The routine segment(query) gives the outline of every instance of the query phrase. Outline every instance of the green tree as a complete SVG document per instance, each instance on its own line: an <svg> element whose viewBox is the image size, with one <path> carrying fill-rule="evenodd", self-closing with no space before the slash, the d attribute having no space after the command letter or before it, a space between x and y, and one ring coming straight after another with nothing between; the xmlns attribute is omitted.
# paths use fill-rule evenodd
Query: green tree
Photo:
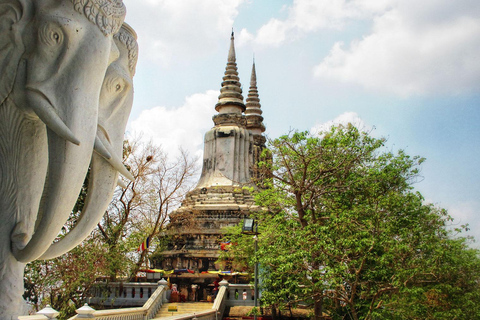
<svg viewBox="0 0 480 320"><path fill-rule="evenodd" d="M60 311L59 319L66 319L75 314L75 310L81 307L89 293L90 289L98 277L103 275L108 264L106 258L106 247L89 238L80 245L63 255L54 259L48 260L39 260L31 262L27 266L25 274L25 291L24 298L32 304L39 310L47 304L51 305L55 309Z"/></svg>
<svg viewBox="0 0 480 320"><path fill-rule="evenodd" d="M453 231L447 228L451 220L446 211L425 203L420 193L415 192L412 185L419 177L419 167L425 159L411 156L402 151L395 153L384 149L385 139L378 139L349 125L334 128L318 137L305 132L294 132L269 142L267 161L260 164L265 189L259 189L256 195L257 203L266 209L255 216L260 225L259 250L254 258L261 264L262 300L266 305L282 308L296 305L300 302L314 305L315 318L320 319L326 314L335 319L463 319L480 317L479 298L480 262L477 251L469 248L466 239L453 237ZM241 244L241 234L231 238ZM249 250L239 246L235 250L245 253ZM467 310L462 307L466 305L472 306Z"/></svg>

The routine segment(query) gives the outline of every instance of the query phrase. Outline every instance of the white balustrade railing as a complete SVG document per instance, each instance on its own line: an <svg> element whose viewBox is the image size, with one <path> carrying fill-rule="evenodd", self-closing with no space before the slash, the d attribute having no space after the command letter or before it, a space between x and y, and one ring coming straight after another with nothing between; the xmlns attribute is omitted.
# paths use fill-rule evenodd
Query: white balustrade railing
<svg viewBox="0 0 480 320"><path fill-rule="evenodd" d="M97 305L102 305L108 307L135 307L142 306L153 294L157 287L157 283L128 283L113 282L106 284L101 284L97 285L91 289L92 298L87 299L87 303Z"/></svg>
<svg viewBox="0 0 480 320"><path fill-rule="evenodd" d="M227 298L227 292L229 284L227 281L224 280L220 282L220 287L213 305L212 309L216 311L216 315L215 319L222 319L225 310Z"/></svg>
<svg viewBox="0 0 480 320"><path fill-rule="evenodd" d="M25 316L19 316L18 319L21 320L48 320L49 318L43 315L39 314L35 315ZM53 319L55 319L54 317Z"/></svg>
<svg viewBox="0 0 480 320"><path fill-rule="evenodd" d="M151 295L142 307L125 308L105 310L94 310L86 305L76 311L77 315L68 320L81 319L123 320L149 320L154 318L166 300L167 282L163 279L158 282L158 287ZM253 298L253 286L246 284L230 284L224 280L220 282L220 287L211 310L195 313L187 314L183 314L173 317L169 317L170 320L191 320L195 319L204 320L217 320L222 319L224 311L227 306L253 306L254 302ZM43 314L38 314L33 316L25 316L19 317L19 320L57 319L54 317L47 317Z"/></svg>
<svg viewBox="0 0 480 320"><path fill-rule="evenodd" d="M229 284L227 291L226 306L254 306L254 287L249 284Z"/></svg>
<svg viewBox="0 0 480 320"><path fill-rule="evenodd" d="M89 317L81 317L80 314L69 319L76 319L87 318L91 319L114 320L145 320L145 309L142 307L138 307L136 308L125 308L121 309L101 310L96 311L93 308L91 313L85 314Z"/></svg>
<svg viewBox="0 0 480 320"><path fill-rule="evenodd" d="M153 318L166 300L167 285L167 281L161 279L155 287L156 289L146 301L142 307L127 308L103 310L95 310L91 308L86 304L81 308L76 310L77 314L76 316L70 318L69 320L78 319L91 319L114 320L147 320ZM55 317L49 318L45 317L42 315L37 314L32 316L25 316L19 317L19 320L57 319ZM44 318L39 318L40 316Z"/></svg>
<svg viewBox="0 0 480 320"><path fill-rule="evenodd" d="M143 307L146 311L145 316L145 320L151 319L154 318L162 306L164 302L167 302L167 297L166 295L168 287L166 281L162 279L159 283L163 288L163 290L159 290L157 289L144 305Z"/></svg>

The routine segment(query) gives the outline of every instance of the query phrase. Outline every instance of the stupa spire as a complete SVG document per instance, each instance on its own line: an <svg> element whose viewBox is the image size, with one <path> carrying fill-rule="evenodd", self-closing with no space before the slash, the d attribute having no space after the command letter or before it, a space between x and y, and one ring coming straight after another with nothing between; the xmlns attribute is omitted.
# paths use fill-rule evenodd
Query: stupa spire
<svg viewBox="0 0 480 320"><path fill-rule="evenodd" d="M227 64L220 91L218 102L215 106L216 111L220 114L242 114L246 108L243 100L241 84L239 80L236 61L234 42L234 33L232 32ZM225 123L232 124L231 120L224 123L225 117L217 117L218 115L213 118L216 125L218 125ZM216 121L222 118L222 121ZM236 117L232 117L232 120Z"/></svg>
<svg viewBox="0 0 480 320"><path fill-rule="evenodd" d="M232 62L235 63L236 61L236 56L234 44L234 34L233 29L231 35L230 47L228 57L228 62Z"/></svg>
<svg viewBox="0 0 480 320"><path fill-rule="evenodd" d="M227 64L220 91L218 102L214 107L218 113L213 116L215 126L205 134L204 145L204 158L201 176L197 188L205 188L222 186L231 187L250 183L250 153L252 141L251 133L246 127L246 118L245 113L246 107L243 101L242 90L238 75L236 62L234 42L234 33L232 32Z"/></svg>
<svg viewBox="0 0 480 320"><path fill-rule="evenodd" d="M255 65L255 61L253 61L251 76L250 85L248 96L246 100L246 111L245 111L247 122L247 127L252 133L256 134L260 134L265 131L265 127L263 123L263 118L257 86L256 72Z"/></svg>

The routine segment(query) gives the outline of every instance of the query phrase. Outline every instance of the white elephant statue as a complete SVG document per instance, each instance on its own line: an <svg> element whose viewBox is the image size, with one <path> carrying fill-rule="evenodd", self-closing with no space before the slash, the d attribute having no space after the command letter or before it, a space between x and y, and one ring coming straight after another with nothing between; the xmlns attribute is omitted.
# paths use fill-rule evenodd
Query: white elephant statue
<svg viewBox="0 0 480 320"><path fill-rule="evenodd" d="M123 165L121 160L123 151L124 132L133 102L133 82L138 52L138 46L136 40L136 33L128 24L124 23L121 30L113 37L120 53L119 58L108 67L100 95L99 114L95 151L92 157L91 168L84 208L77 223L72 230L61 239L50 246L50 247L39 259L49 259L54 258L72 249L85 239L100 221L112 198L118 179L118 171L131 180L134 180L130 173Z"/></svg>
<svg viewBox="0 0 480 320"><path fill-rule="evenodd" d="M112 37L121 27L125 14L125 8L121 0L0 0L0 220L0 319L11 319L23 313L23 275L25 263L37 259L47 251L66 221L76 201L88 169L97 135L100 93L108 66L119 58L120 53ZM103 152L110 160L114 157Z"/></svg>

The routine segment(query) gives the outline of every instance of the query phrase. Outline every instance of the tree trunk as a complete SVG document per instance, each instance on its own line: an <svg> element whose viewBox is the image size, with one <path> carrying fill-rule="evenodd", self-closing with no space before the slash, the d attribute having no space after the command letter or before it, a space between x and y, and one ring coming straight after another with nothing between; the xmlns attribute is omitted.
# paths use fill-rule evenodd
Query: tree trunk
<svg viewBox="0 0 480 320"><path fill-rule="evenodd" d="M358 320L358 316L357 311L353 305L354 304L350 304L350 308L352 316L354 320Z"/></svg>
<svg viewBox="0 0 480 320"><path fill-rule="evenodd" d="M147 249L146 249L142 251L138 261L137 262L131 272L130 277L130 281L136 277L136 275L142 264L145 259L146 253L147 253Z"/></svg>
<svg viewBox="0 0 480 320"><path fill-rule="evenodd" d="M277 315L276 308L275 306L271 306L271 310L272 318L273 320L277 320Z"/></svg>
<svg viewBox="0 0 480 320"><path fill-rule="evenodd" d="M322 320L324 319L323 314L323 298L318 299L320 300L315 300L314 307L314 319L317 320Z"/></svg>

